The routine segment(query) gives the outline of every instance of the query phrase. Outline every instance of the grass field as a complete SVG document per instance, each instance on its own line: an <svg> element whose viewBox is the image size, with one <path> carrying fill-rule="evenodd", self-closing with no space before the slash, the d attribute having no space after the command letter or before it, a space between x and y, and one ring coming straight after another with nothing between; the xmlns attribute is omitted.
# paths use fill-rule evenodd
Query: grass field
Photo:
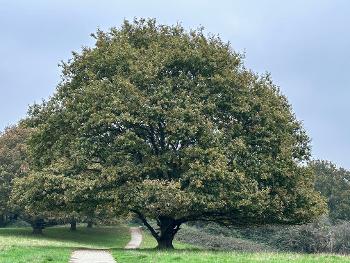
<svg viewBox="0 0 350 263"><path fill-rule="evenodd" d="M110 248L118 263L168 263L172 262L187 263L197 263L202 262L206 263L237 262L246 263L263 262L282 263L286 262L309 263L317 263L350 262L350 257L334 255L310 255L286 253L253 253L231 252L219 252L205 250L186 244L175 242L176 251L156 251L152 249L156 244L153 238L149 235L145 233L141 249L138 250L126 251L122 249L130 239L128 228L124 226L116 227L101 227L88 229L84 227L80 228L75 232L70 232L67 227L56 227L45 229L43 236L32 236L30 228L12 228L0 229L0 263L46 263L50 262L61 263L67 263L69 259L71 251L75 248L83 247L90 248Z"/></svg>
<svg viewBox="0 0 350 263"><path fill-rule="evenodd" d="M30 228L10 228L0 229L0 263L44 263L48 262L67 263L69 259L71 251L75 248L81 247L92 248L123 248L130 238L128 228L122 226L118 227L102 227L89 229L84 227L80 228L75 232L71 232L68 227L55 227L44 229L44 235L40 236L33 236Z"/></svg>

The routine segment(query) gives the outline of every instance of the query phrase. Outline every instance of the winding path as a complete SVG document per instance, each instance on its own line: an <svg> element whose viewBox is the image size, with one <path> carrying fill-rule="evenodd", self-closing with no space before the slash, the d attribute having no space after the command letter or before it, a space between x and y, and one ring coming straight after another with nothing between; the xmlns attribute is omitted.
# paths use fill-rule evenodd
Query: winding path
<svg viewBox="0 0 350 263"><path fill-rule="evenodd" d="M129 243L125 246L125 249L135 249L139 248L142 242L142 235L141 228L139 227L131 227L130 230L131 235L131 239Z"/></svg>
<svg viewBox="0 0 350 263"><path fill-rule="evenodd" d="M116 262L111 254L108 250L86 249L80 249L73 251L69 263L116 263ZM130 230L131 235L131 239L129 243L125 246L125 249L136 249L140 247L142 240L142 235L141 228L139 227L131 227Z"/></svg>

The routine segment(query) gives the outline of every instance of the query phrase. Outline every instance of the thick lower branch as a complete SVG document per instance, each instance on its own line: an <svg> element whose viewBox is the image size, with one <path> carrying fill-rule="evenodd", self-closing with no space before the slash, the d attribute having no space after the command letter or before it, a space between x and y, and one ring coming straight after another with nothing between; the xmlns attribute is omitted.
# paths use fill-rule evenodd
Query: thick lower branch
<svg viewBox="0 0 350 263"><path fill-rule="evenodd" d="M143 215L143 214L136 210L130 210L135 213L143 223L150 231L153 237L157 240L159 239L159 235L154 229L148 222L144 216Z"/></svg>

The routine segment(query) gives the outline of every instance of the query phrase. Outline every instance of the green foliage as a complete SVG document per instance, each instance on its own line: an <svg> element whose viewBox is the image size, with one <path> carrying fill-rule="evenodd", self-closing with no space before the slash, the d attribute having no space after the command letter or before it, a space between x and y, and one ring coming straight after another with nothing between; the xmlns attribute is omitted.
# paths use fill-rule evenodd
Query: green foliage
<svg viewBox="0 0 350 263"><path fill-rule="evenodd" d="M315 184L315 188L326 198L329 210L329 215L331 219L335 220L339 219L344 220L350 220L350 172L342 168L337 168L333 163L326 161L317 160L310 163L310 166L314 171L316 175Z"/></svg>
<svg viewBox="0 0 350 263"><path fill-rule="evenodd" d="M16 126L8 127L0 134L0 224L4 223L6 217L13 211L13 207L10 206L9 200L12 189L13 183L14 178L23 178L27 174L29 169L27 159L27 150L26 141L29 137L30 133L30 129L24 128L21 124Z"/></svg>
<svg viewBox="0 0 350 263"><path fill-rule="evenodd" d="M171 26L157 25L155 21L139 19L131 23L125 21L121 28L113 28L108 32L99 31L95 34L96 44L94 48L84 48L80 54L74 52L72 60L63 64L63 79L54 95L49 101L31 108L28 124L35 127L36 131L30 142L31 154L34 166L33 181L40 181L42 171L50 171L59 163L69 164L60 172L62 178L75 180L77 188L91 182L90 195L97 196L96 203L105 205L116 214L135 212L151 230L154 237L160 242L167 240L165 246L171 246L171 240L183 222L197 220L214 220L233 224L268 223L272 222L295 223L308 221L324 212L324 202L313 189L313 172L300 164L309 158L309 140L300 123L296 119L286 99L272 82L269 76L259 76L244 68L241 54L235 53L227 43L214 36L206 37L201 29L187 32L179 25ZM155 231L147 222L148 218L156 219L161 232ZM47 172L47 176L56 176L54 172ZM82 194L82 202L87 201ZM63 189L65 196L70 194Z"/></svg>
<svg viewBox="0 0 350 263"><path fill-rule="evenodd" d="M94 186L95 182L89 178L87 174L82 173L73 178L65 175L62 171L68 166L62 163L56 163L55 167L51 166L40 171L34 171L30 173L24 178L15 179L11 196L11 202L22 208L26 215L32 218L44 218L47 220L55 220L56 222L65 223L76 221L81 222L100 218L104 219L109 212L104 209L107 207L100 207L98 200L99 197L91 190Z"/></svg>

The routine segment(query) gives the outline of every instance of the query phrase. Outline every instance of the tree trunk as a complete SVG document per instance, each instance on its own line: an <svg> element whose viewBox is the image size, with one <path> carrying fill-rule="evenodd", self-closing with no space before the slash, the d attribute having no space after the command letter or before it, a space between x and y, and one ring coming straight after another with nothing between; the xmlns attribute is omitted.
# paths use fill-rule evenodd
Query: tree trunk
<svg viewBox="0 0 350 263"><path fill-rule="evenodd" d="M160 231L159 236L157 239L157 249L174 249L172 242L176 234L180 228L181 223L177 222L175 219L167 217L159 217L157 221L158 226L160 227Z"/></svg>
<svg viewBox="0 0 350 263"><path fill-rule="evenodd" d="M70 231L76 231L77 229L77 224L76 220L71 220L70 225Z"/></svg>
<svg viewBox="0 0 350 263"><path fill-rule="evenodd" d="M159 216L157 219L157 224L159 227L160 231L156 231L148 222L145 216L140 212L136 210L132 210L132 212L136 213L139 218L143 223L150 231L152 235L157 241L158 244L156 248L159 249L174 249L172 242L176 234L180 228L180 225L185 222L187 222L182 219L177 220L173 218L165 216Z"/></svg>
<svg viewBox="0 0 350 263"><path fill-rule="evenodd" d="M174 249L174 247L172 243L174 238L174 235L161 235L159 239L157 239L157 249Z"/></svg>
<svg viewBox="0 0 350 263"><path fill-rule="evenodd" d="M45 223L43 219L34 219L32 223L31 224L33 229L32 233L37 235L41 235L43 233L42 230L44 229L45 225Z"/></svg>
<svg viewBox="0 0 350 263"><path fill-rule="evenodd" d="M38 227L33 227L32 234L38 235L42 235L43 233L42 228Z"/></svg>
<svg viewBox="0 0 350 263"><path fill-rule="evenodd" d="M87 228L92 228L93 226L93 222L92 221L88 221L87 224Z"/></svg>
<svg viewBox="0 0 350 263"><path fill-rule="evenodd" d="M0 227L5 227L6 223L5 215L1 214L0 215Z"/></svg>

